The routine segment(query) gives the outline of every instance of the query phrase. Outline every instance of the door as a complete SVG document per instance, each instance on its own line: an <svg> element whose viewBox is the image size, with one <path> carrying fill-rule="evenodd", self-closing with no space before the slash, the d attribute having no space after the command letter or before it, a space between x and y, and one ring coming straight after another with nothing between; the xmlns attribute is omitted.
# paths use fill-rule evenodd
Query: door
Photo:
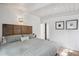
<svg viewBox="0 0 79 59"><path fill-rule="evenodd" d="M41 27L41 36L40 34L41 39L47 40L49 36L49 27L47 23L42 23L40 27Z"/></svg>

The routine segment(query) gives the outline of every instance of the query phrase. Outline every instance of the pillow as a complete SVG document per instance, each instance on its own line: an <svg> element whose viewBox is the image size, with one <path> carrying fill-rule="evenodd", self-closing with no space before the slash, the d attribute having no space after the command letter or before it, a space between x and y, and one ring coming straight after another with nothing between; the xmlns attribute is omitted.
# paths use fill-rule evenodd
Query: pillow
<svg viewBox="0 0 79 59"><path fill-rule="evenodd" d="M21 36L22 35L13 35L11 36L6 36L5 38L7 43L19 41Z"/></svg>
<svg viewBox="0 0 79 59"><path fill-rule="evenodd" d="M29 38L30 39L34 38L33 35L30 35Z"/></svg>
<svg viewBox="0 0 79 59"><path fill-rule="evenodd" d="M28 35L27 37L21 37L21 40L22 42L26 40L30 40L29 39Z"/></svg>
<svg viewBox="0 0 79 59"><path fill-rule="evenodd" d="M23 37L27 37L28 35L29 39L31 39L33 38L33 35L31 34L23 34Z"/></svg>

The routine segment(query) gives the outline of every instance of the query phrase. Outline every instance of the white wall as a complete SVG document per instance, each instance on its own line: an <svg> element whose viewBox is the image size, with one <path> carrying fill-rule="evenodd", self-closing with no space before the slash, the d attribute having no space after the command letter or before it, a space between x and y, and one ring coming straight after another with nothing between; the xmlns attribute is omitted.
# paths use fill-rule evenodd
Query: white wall
<svg viewBox="0 0 79 59"><path fill-rule="evenodd" d="M42 24L43 22L47 22L49 24L49 37L50 37L50 40L57 42L59 45L66 47L66 48L69 48L69 49L79 50L79 29L78 30L66 30L65 28L64 30L57 30L55 29L55 23L56 21L66 21L66 20L78 19L79 20L79 14L69 15L68 16L66 15L66 16L60 16L60 17L50 17L46 19L46 18L45 19L43 18L44 21L42 21ZM78 24L79 25L79 24ZM79 27L79 26L78 27Z"/></svg>
<svg viewBox="0 0 79 59"><path fill-rule="evenodd" d="M24 18L25 19L24 24L33 26L33 31L37 36L39 39L40 35L40 18L33 15L25 15Z"/></svg>
<svg viewBox="0 0 79 59"><path fill-rule="evenodd" d="M17 24L18 26L17 15L16 14L8 9L4 8L0 8L0 39L1 41L2 33L2 24L6 24L4 23L9 24ZM39 30L40 24L40 18L29 14L25 14L24 17L23 22L24 20L24 25L29 25L33 27L33 31L37 36L38 38L40 34L39 35L40 31L40 28ZM0 5L0 7L1 7L1 6Z"/></svg>

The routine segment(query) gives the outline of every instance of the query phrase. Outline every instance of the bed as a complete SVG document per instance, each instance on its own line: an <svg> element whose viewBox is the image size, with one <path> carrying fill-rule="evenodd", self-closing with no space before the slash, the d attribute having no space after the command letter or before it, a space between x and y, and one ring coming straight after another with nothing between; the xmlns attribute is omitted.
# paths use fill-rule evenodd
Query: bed
<svg viewBox="0 0 79 59"><path fill-rule="evenodd" d="M2 25L3 29L2 38L3 36L2 40L3 38L2 43L4 44L1 44L0 49L0 56L3 56L1 55L6 56L55 56L56 54L57 49L58 47L57 43L53 42L54 41L43 40L36 37L35 39L32 35L32 26L19 25L9 24L4 24Z"/></svg>
<svg viewBox="0 0 79 59"><path fill-rule="evenodd" d="M55 56L57 50L57 46L55 42L44 40L36 38L34 39L26 40L22 42L20 41L15 42L6 44L1 46L0 49L0 56L4 55L5 56Z"/></svg>

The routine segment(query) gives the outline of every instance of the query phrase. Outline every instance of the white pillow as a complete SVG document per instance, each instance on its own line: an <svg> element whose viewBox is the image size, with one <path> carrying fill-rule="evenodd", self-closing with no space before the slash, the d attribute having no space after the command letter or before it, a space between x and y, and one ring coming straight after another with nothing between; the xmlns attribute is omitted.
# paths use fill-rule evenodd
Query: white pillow
<svg viewBox="0 0 79 59"><path fill-rule="evenodd" d="M29 39L28 35L27 37L21 37L21 40L22 42L26 40L30 40Z"/></svg>

